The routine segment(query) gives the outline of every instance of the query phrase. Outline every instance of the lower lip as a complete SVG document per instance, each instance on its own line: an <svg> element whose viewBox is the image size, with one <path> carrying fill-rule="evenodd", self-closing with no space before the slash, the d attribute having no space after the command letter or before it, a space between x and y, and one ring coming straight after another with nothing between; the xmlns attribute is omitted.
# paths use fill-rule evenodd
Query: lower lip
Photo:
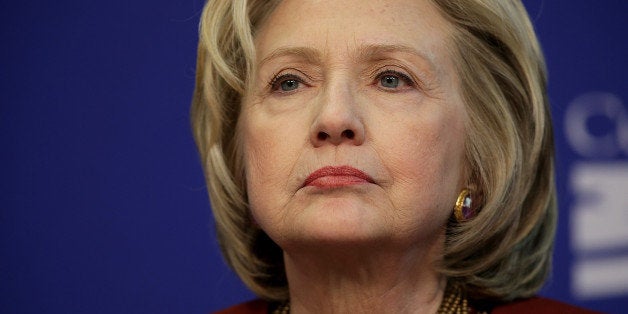
<svg viewBox="0 0 628 314"><path fill-rule="evenodd" d="M326 176L318 178L310 182L306 186L312 186L320 188L327 189L349 186L370 183L366 180L355 176L347 175L336 175L334 176Z"/></svg>

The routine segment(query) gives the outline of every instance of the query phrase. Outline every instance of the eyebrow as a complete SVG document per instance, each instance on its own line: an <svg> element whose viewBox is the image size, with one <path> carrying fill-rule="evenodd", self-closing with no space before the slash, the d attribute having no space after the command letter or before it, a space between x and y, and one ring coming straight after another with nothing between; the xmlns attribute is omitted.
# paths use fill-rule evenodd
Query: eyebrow
<svg viewBox="0 0 628 314"><path fill-rule="evenodd" d="M281 57L290 56L295 56L300 58L309 63L319 64L322 63L322 59L320 53L315 49L308 47L283 47L277 49L273 51L267 56L260 61L259 65L260 67L271 60Z"/></svg>
<svg viewBox="0 0 628 314"><path fill-rule="evenodd" d="M400 52L410 54L418 57L427 61L431 64L433 63L433 60L425 54L409 46L394 44L366 44L368 45L361 46L358 50L358 55L360 60L371 60L381 58L385 55L389 53Z"/></svg>
<svg viewBox="0 0 628 314"><path fill-rule="evenodd" d="M417 57L426 63L430 70L434 72L438 69L432 57L429 55L409 46L397 44L366 44L361 46L357 50L357 60L362 61L370 61L382 59L385 59L387 54L399 52L409 54ZM273 59L288 56L293 56L297 57L305 62L313 64L322 64L322 55L320 51L310 47L282 47L273 51L259 62L260 67Z"/></svg>

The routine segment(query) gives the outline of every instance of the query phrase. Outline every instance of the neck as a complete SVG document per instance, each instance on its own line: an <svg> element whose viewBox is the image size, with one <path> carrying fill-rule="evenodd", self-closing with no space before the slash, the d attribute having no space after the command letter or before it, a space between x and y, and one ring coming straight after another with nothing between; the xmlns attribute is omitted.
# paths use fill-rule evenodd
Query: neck
<svg viewBox="0 0 628 314"><path fill-rule="evenodd" d="M439 244L428 248L415 248L396 250L384 245L379 248L371 246L361 248L356 245L310 249L297 252L286 251L284 255L290 290L291 313L352 313L371 312L394 313L436 313L442 300L446 284L444 277L438 274L434 267L436 261L434 256L442 256L442 242L438 241Z"/></svg>

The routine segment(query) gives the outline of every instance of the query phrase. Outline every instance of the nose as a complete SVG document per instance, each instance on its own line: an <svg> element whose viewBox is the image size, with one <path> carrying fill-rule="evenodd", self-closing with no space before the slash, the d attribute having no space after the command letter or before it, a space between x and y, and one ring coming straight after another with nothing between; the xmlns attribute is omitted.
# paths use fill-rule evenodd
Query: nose
<svg viewBox="0 0 628 314"><path fill-rule="evenodd" d="M342 144L357 145L361 145L365 139L365 130L360 109L357 103L353 92L349 86L336 85L326 88L317 107L317 113L311 129L311 142L316 147L327 145L332 145L337 146Z"/></svg>

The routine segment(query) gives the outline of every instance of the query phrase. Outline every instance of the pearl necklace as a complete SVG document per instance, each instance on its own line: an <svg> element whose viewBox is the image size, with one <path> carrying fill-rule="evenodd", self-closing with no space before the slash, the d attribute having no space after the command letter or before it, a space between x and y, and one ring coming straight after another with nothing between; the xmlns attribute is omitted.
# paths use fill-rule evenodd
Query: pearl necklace
<svg viewBox="0 0 628 314"><path fill-rule="evenodd" d="M447 289L446 293L446 297L444 297L437 311L437 314L463 314L474 313L475 311L470 307L466 298L463 294L462 289L458 287L459 288ZM478 312L478 314L486 314L486 312Z"/></svg>

